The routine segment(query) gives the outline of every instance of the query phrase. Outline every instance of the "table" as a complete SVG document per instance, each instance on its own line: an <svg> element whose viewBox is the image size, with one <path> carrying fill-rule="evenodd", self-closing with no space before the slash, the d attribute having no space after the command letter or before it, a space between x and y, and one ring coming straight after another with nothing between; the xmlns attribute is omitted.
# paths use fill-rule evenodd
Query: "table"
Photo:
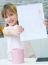
<svg viewBox="0 0 48 65"><path fill-rule="evenodd" d="M7 59L0 59L0 65L29 65L27 64L32 65L42 65L40 64L44 65L48 65L48 62L36 62L36 58L25 58L24 63L20 64L10 64Z"/></svg>

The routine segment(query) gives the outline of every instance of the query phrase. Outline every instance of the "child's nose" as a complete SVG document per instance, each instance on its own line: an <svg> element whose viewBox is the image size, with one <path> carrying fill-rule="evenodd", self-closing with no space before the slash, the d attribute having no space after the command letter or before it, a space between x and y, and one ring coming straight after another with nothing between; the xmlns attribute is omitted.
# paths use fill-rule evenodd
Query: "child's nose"
<svg viewBox="0 0 48 65"><path fill-rule="evenodd" d="M8 17L8 20L11 20L11 17Z"/></svg>

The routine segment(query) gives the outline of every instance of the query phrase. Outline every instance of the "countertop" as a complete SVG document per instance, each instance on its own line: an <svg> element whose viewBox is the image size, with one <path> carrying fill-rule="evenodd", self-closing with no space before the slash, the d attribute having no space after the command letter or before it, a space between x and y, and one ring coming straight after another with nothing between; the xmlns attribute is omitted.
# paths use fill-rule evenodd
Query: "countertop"
<svg viewBox="0 0 48 65"><path fill-rule="evenodd" d="M40 64L44 65L48 65L48 62L36 62L36 59L38 58L25 58L24 61L24 63L20 64L19 65L27 65L25 64L29 65L27 64L32 65L42 65ZM17 65L19 64L13 64L9 63L7 59L0 59L0 65Z"/></svg>

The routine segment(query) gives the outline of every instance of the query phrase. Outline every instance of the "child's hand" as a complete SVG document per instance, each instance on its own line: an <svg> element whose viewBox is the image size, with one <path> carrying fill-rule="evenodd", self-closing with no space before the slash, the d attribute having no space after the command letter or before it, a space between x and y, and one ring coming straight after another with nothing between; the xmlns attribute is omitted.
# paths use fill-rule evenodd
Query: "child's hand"
<svg viewBox="0 0 48 65"><path fill-rule="evenodd" d="M22 26L16 25L16 33L20 34L21 33L25 30L24 29Z"/></svg>
<svg viewBox="0 0 48 65"><path fill-rule="evenodd" d="M48 20L46 20L43 22L46 27L48 27Z"/></svg>

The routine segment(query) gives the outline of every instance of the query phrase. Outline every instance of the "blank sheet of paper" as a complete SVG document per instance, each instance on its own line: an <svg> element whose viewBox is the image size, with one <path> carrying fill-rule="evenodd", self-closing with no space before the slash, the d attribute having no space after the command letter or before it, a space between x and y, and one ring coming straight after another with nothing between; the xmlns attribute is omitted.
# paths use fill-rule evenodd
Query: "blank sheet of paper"
<svg viewBox="0 0 48 65"><path fill-rule="evenodd" d="M40 39L48 37L47 36L46 32L46 28L43 23L44 21L44 16L43 7L42 3L36 3L38 4L33 4L25 5L17 6L18 14L18 16L19 24L22 25L23 29L24 27L24 32L22 33L20 37L21 39L21 41L25 41L29 40Z"/></svg>

